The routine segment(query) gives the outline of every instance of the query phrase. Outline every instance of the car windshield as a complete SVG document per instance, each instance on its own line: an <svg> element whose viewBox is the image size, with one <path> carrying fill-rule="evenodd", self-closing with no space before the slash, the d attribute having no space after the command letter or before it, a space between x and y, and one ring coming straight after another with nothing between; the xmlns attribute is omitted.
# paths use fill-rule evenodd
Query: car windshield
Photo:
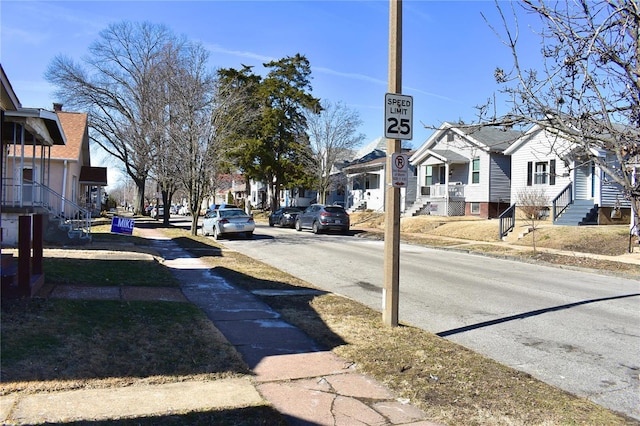
<svg viewBox="0 0 640 426"><path fill-rule="evenodd" d="M332 206L328 206L324 208L327 212L335 214L344 214L345 212L343 208L342 207Z"/></svg>
<svg viewBox="0 0 640 426"><path fill-rule="evenodd" d="M237 217L246 216L245 212L242 210L236 209L238 210L233 210L229 209L231 210L220 210L220 216L225 218L230 217Z"/></svg>

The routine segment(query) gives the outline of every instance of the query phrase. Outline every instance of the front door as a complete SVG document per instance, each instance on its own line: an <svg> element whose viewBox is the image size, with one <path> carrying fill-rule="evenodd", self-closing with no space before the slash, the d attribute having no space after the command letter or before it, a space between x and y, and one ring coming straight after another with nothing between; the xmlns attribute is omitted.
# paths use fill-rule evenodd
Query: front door
<svg viewBox="0 0 640 426"><path fill-rule="evenodd" d="M574 172L575 174L575 200L592 200L594 196L593 162L588 162L577 167Z"/></svg>

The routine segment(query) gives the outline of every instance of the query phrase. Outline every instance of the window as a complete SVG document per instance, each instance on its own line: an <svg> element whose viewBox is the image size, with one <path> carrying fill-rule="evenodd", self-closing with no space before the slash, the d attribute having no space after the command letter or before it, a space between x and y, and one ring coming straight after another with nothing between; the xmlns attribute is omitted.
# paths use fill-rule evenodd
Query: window
<svg viewBox="0 0 640 426"><path fill-rule="evenodd" d="M480 214L480 203L478 202L473 202L471 203L470 204L470 213L473 214Z"/></svg>
<svg viewBox="0 0 640 426"><path fill-rule="evenodd" d="M528 162L527 167L527 186L538 185L556 185L556 160L551 160L548 162Z"/></svg>
<svg viewBox="0 0 640 426"><path fill-rule="evenodd" d="M547 183L547 162L536 162L535 165L534 184L539 185L543 185Z"/></svg>
<svg viewBox="0 0 640 426"><path fill-rule="evenodd" d="M454 135L453 131L448 131L447 134L447 142L451 142L454 141Z"/></svg>
<svg viewBox="0 0 640 426"><path fill-rule="evenodd" d="M379 181L379 175L366 175L365 180L365 189L379 189L380 186Z"/></svg>
<svg viewBox="0 0 640 426"><path fill-rule="evenodd" d="M426 186L429 186L433 184L433 167L431 166L426 166L425 183Z"/></svg>
<svg viewBox="0 0 640 426"><path fill-rule="evenodd" d="M480 159L478 158L474 158L472 164L472 183L477 185L480 181Z"/></svg>

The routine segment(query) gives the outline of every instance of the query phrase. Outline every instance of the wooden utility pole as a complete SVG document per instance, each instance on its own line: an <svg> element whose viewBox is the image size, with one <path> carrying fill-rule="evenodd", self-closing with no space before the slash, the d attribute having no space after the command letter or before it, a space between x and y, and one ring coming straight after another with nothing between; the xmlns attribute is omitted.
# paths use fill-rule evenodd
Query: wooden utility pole
<svg viewBox="0 0 640 426"><path fill-rule="evenodd" d="M383 310L383 321L385 325L396 327L398 323L399 291L399 252L400 230L400 188L393 186L392 171L392 155L401 151L401 139L387 139L385 194L384 271ZM390 0L389 49L389 71L388 92L400 94L402 90L402 0Z"/></svg>

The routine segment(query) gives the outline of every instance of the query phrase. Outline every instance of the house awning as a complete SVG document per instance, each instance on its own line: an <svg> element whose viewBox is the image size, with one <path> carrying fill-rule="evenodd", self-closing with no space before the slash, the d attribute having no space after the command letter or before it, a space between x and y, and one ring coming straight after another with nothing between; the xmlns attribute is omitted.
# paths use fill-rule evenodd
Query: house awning
<svg viewBox="0 0 640 426"><path fill-rule="evenodd" d="M454 164L465 164L470 162L469 158L466 157L456 152L448 150L429 150L429 155L424 162L424 164L429 165L441 164L445 163Z"/></svg>
<svg viewBox="0 0 640 426"><path fill-rule="evenodd" d="M31 144L35 138L36 145L66 145L66 139L57 115L53 112L37 108L19 108L14 111L5 111L4 118L5 123L17 123L25 128L27 133L25 136L25 142ZM10 125L2 125L2 141L7 144L12 142L18 135L14 135L14 126Z"/></svg>
<svg viewBox="0 0 640 426"><path fill-rule="evenodd" d="M88 185L107 186L107 167L98 167L82 166L80 174L79 183L82 184Z"/></svg>

